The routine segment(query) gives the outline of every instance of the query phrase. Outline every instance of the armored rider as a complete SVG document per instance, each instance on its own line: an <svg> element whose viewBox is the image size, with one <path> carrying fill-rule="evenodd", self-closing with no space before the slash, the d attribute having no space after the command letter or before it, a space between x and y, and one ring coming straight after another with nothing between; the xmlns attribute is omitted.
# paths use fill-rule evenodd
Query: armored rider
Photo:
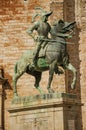
<svg viewBox="0 0 86 130"><path fill-rule="evenodd" d="M43 9L39 7L40 8L36 8L36 9L40 9L41 11L41 13L39 14L34 15L33 20L32 18L32 22L34 22L34 25L30 28L27 30L27 32L36 42L36 46L33 56L33 63L31 64L33 67L37 66L37 60L39 52L42 46L44 46L48 43L48 35L51 29L51 27L49 23L46 21L48 21L48 17L53 13L51 11L49 12L44 11ZM37 17L38 16L42 17L41 18L39 21L35 22L34 21L35 17ZM36 39L35 40L35 36L33 32L35 30L38 34L38 35ZM45 40L46 38L47 40Z"/></svg>

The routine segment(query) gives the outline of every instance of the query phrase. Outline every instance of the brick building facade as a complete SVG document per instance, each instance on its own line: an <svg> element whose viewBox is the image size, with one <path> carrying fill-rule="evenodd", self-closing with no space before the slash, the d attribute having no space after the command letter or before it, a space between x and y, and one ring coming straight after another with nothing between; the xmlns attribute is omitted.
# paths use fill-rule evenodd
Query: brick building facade
<svg viewBox="0 0 86 130"><path fill-rule="evenodd" d="M2 91L4 94L1 99L3 102L0 109L2 114L0 116L1 124L0 124L3 128L3 130L9 130L9 115L7 111L10 105L10 101L12 100L13 94L13 89L12 80L14 65L19 58L25 50L33 49L34 47L34 41L30 38L26 32L26 31L31 25L31 19L33 15L35 12L34 7L36 6L40 6L44 8L46 10L53 10L53 14L51 16L49 20L50 24L51 24L56 20L63 19L66 21L76 21L76 24L75 35L71 41L74 45L68 45L68 50L70 57L71 63L76 67L77 71L77 80L76 89L72 92L77 94L82 103L84 103L84 106L82 107L81 116L83 124L83 130L86 130L86 121L85 123L86 115L86 106L85 102L86 100L85 96L86 90L85 85L86 87L86 80L85 82L86 75L85 71L86 63L85 56L86 58L86 48L85 44L86 40L86 1L84 0L26 0L28 1L20 0L0 0L0 65L4 70L4 75L8 80L8 81L5 85L1 86L0 85L0 90L1 90L3 86L4 90L5 91ZM18 92L20 96L27 96L39 94L39 93L34 87L34 78L29 75L25 74L19 79L18 84ZM71 92L68 86L70 86L71 78L72 77L70 72L65 72L65 75L57 76L56 74L52 83L52 86L56 92ZM41 82L40 84L46 93L47 93L46 87L47 85L48 76L48 72L44 72L42 77L43 77ZM1 100L0 103L1 105Z"/></svg>

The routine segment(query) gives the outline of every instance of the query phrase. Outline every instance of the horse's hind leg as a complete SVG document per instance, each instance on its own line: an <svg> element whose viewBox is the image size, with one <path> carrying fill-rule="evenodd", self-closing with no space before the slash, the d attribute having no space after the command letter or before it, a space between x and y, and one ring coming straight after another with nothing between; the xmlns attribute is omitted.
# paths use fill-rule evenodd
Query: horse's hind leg
<svg viewBox="0 0 86 130"><path fill-rule="evenodd" d="M42 72L36 72L34 76L35 76L35 82L34 86L35 86L37 90L38 88L38 91L42 94L44 94L44 92L40 86L39 85L41 78Z"/></svg>
<svg viewBox="0 0 86 130"><path fill-rule="evenodd" d="M66 69L67 69L71 71L72 71L73 75L73 79L71 84L71 88L74 89L76 84L77 71L76 70L74 66L70 63L67 65L66 64Z"/></svg>
<svg viewBox="0 0 86 130"><path fill-rule="evenodd" d="M50 65L49 70L49 77L48 84L47 88L49 93L53 93L54 91L55 90L51 89L51 82L52 82L55 69L57 61L55 61Z"/></svg>

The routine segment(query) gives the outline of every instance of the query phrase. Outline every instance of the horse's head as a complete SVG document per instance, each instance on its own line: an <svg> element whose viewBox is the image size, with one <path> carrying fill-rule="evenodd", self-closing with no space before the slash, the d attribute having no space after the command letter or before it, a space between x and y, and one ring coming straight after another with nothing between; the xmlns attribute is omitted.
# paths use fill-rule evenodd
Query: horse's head
<svg viewBox="0 0 86 130"><path fill-rule="evenodd" d="M74 26L76 22L75 21L73 22L64 22L63 20L59 20L59 21L53 24L53 25L55 29L55 31L62 33L65 33L71 30L73 30Z"/></svg>

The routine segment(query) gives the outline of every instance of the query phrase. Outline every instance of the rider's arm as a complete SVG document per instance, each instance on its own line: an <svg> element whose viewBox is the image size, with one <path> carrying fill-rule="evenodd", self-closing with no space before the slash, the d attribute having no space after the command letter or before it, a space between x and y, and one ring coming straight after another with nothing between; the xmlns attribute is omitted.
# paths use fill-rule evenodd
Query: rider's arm
<svg viewBox="0 0 86 130"><path fill-rule="evenodd" d="M36 21L35 23L32 27L25 31L34 39L34 35L33 32L35 29L36 31L38 27L38 23Z"/></svg>

